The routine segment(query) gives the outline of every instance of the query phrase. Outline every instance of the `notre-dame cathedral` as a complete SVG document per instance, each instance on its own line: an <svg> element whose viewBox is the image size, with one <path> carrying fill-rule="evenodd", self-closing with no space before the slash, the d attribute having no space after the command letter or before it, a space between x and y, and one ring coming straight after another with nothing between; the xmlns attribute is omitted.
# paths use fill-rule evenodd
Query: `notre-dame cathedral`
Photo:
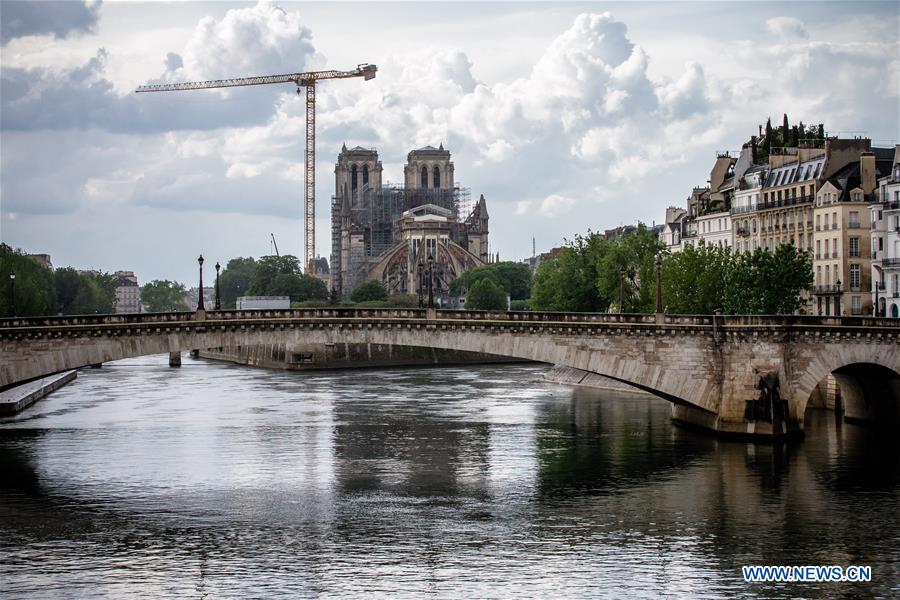
<svg viewBox="0 0 900 600"><path fill-rule="evenodd" d="M349 149L344 144L335 167L336 186L332 204L332 247L330 277L333 293L340 298L348 297L357 285L371 279L382 281L390 294L427 295L430 268L434 296L438 304L448 305L450 282L464 272L489 262L488 215L484 195L473 205L468 200L468 190L454 183L454 169L449 150L428 146L409 152L404 170L404 186L382 184L382 166L376 150L357 147Z"/></svg>

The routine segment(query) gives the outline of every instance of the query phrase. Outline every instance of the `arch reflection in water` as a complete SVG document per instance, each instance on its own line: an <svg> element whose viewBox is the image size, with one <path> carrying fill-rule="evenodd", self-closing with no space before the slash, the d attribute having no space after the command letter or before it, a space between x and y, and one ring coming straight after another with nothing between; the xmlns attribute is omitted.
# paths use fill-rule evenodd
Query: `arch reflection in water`
<svg viewBox="0 0 900 600"><path fill-rule="evenodd" d="M570 595L720 595L805 596L808 588L748 586L739 578L741 564L871 564L877 580L866 591L887 596L900 578L895 511L900 481L898 445L852 424L836 425L832 413L809 411L807 439L799 445L752 445L722 442L671 426L669 403L540 383L541 367L518 366L325 373L277 373L195 361L169 371L162 356L153 367L144 359L85 373L75 382L21 415L0 422L0 460L11 477L0 478L0 575L9 594L148 595L152 596L382 593L449 596Z"/></svg>

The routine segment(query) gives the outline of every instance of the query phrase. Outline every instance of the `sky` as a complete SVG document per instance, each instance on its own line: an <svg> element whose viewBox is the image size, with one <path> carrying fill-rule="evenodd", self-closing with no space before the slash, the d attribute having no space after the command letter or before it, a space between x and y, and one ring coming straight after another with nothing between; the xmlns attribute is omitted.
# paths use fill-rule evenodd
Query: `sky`
<svg viewBox="0 0 900 600"><path fill-rule="evenodd" d="M377 148L387 181L401 182L406 153L417 147L442 144L452 153L457 182L488 201L491 247L503 260L519 260L554 247L577 235L627 224L661 222L667 206L682 206L694 185L705 185L717 151L738 150L767 118L824 124L830 134L865 135L882 147L900 142L900 2L587 2L409 3L365 2L2 2L0 21L0 241L29 252L51 254L55 266L135 271L141 283L160 278L193 283L199 253L211 262L273 253L269 235L274 233L281 254L303 255L304 100L292 85L134 95L139 84L251 76L377 64L377 78L325 81L317 87L317 253L330 256L330 199L334 192L334 165L342 144Z"/></svg>

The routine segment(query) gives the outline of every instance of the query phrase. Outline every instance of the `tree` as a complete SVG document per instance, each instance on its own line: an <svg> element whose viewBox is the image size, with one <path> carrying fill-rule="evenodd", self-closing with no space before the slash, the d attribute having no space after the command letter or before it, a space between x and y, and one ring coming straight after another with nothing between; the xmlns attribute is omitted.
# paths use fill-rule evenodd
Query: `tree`
<svg viewBox="0 0 900 600"><path fill-rule="evenodd" d="M792 314L804 305L801 292L812 285L813 279L811 260L808 253L800 250L791 244L781 244L774 253L759 248L751 254L747 253L735 256L733 265L725 282L724 291L724 307L727 312L741 314Z"/></svg>
<svg viewBox="0 0 900 600"><path fill-rule="evenodd" d="M220 290L222 306L226 308L234 308L238 297L245 295L250 288L252 278L256 268L256 261L251 257L246 258L239 257L229 260L225 268L220 275Z"/></svg>
<svg viewBox="0 0 900 600"><path fill-rule="evenodd" d="M277 286L273 286L274 280L280 275L294 275L298 280L302 274L298 258L289 254L282 256L263 256L256 263L250 286L246 293L252 296L281 295L286 294L277 294L273 291L294 284L288 284L286 278L281 278Z"/></svg>
<svg viewBox="0 0 900 600"><path fill-rule="evenodd" d="M82 273L67 267L56 269L53 275L54 286L56 290L57 306L58 312L62 314L105 314L113 312L115 303L115 293L117 282L113 275L98 273Z"/></svg>
<svg viewBox="0 0 900 600"><path fill-rule="evenodd" d="M507 292L513 300L523 300L530 297L532 282L532 276L530 268L525 264L506 261L481 266L464 273L450 284L450 291L455 295L463 294L476 282L484 278L490 278Z"/></svg>
<svg viewBox="0 0 900 600"><path fill-rule="evenodd" d="M599 308L599 297L594 284L595 278L583 256L576 247L564 247L557 254L541 264L534 276L531 299L532 310L547 311L597 312Z"/></svg>
<svg viewBox="0 0 900 600"><path fill-rule="evenodd" d="M388 298L388 293L381 281L374 280L369 280L357 286L353 291L350 298L355 303L385 300Z"/></svg>
<svg viewBox="0 0 900 600"><path fill-rule="evenodd" d="M664 301L667 311L680 314L711 314L718 308L723 308L725 304L725 290L723 285L733 268L734 257L728 248L704 244L696 246L688 245L683 251L667 256L663 262L661 276Z"/></svg>
<svg viewBox="0 0 900 600"><path fill-rule="evenodd" d="M185 300L187 293L184 285L179 283L167 280L154 280L141 287L141 300L149 312L168 312L189 310Z"/></svg>
<svg viewBox="0 0 900 600"><path fill-rule="evenodd" d="M624 312L650 312L655 306L655 257L665 247L642 223L636 232L611 241L603 247L603 252L595 258L597 262L595 284L598 291L601 310L609 310L613 304L618 304L620 281L620 269L624 269Z"/></svg>
<svg viewBox="0 0 900 600"><path fill-rule="evenodd" d="M466 297L465 308L469 310L505 310L507 307L507 293L503 288L490 278L483 278L473 284L469 290Z"/></svg>
<svg viewBox="0 0 900 600"><path fill-rule="evenodd" d="M56 307L56 294L53 282L53 272L25 255L20 248L15 250L5 244L0 244L0 313L4 316L13 316L13 305L14 303L16 316L37 316L53 314ZM14 283L10 276L13 272L16 276ZM13 301L13 290L16 296Z"/></svg>
<svg viewBox="0 0 900 600"><path fill-rule="evenodd" d="M302 302L309 301L322 301L327 304L329 297L327 286L322 280L310 274L306 274L301 277L299 282L300 284L297 289L297 299Z"/></svg>

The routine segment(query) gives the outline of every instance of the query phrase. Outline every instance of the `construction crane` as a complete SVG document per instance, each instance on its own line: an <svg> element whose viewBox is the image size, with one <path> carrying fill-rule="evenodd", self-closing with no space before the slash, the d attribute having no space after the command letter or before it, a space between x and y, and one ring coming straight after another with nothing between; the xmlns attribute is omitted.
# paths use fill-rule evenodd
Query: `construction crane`
<svg viewBox="0 0 900 600"><path fill-rule="evenodd" d="M306 88L306 138L305 161L305 250L304 261L307 273L316 274L315 255L315 108L316 84L318 80L363 77L366 81L375 78L377 70L376 64L359 64L357 68L349 71L328 70L275 75L193 82L147 85L137 87L136 92L157 92L223 88L272 84L293 83L297 85L297 94L301 94L301 88Z"/></svg>
<svg viewBox="0 0 900 600"><path fill-rule="evenodd" d="M275 238L274 233L270 233L270 234L276 257L280 257L280 256Z"/></svg>

